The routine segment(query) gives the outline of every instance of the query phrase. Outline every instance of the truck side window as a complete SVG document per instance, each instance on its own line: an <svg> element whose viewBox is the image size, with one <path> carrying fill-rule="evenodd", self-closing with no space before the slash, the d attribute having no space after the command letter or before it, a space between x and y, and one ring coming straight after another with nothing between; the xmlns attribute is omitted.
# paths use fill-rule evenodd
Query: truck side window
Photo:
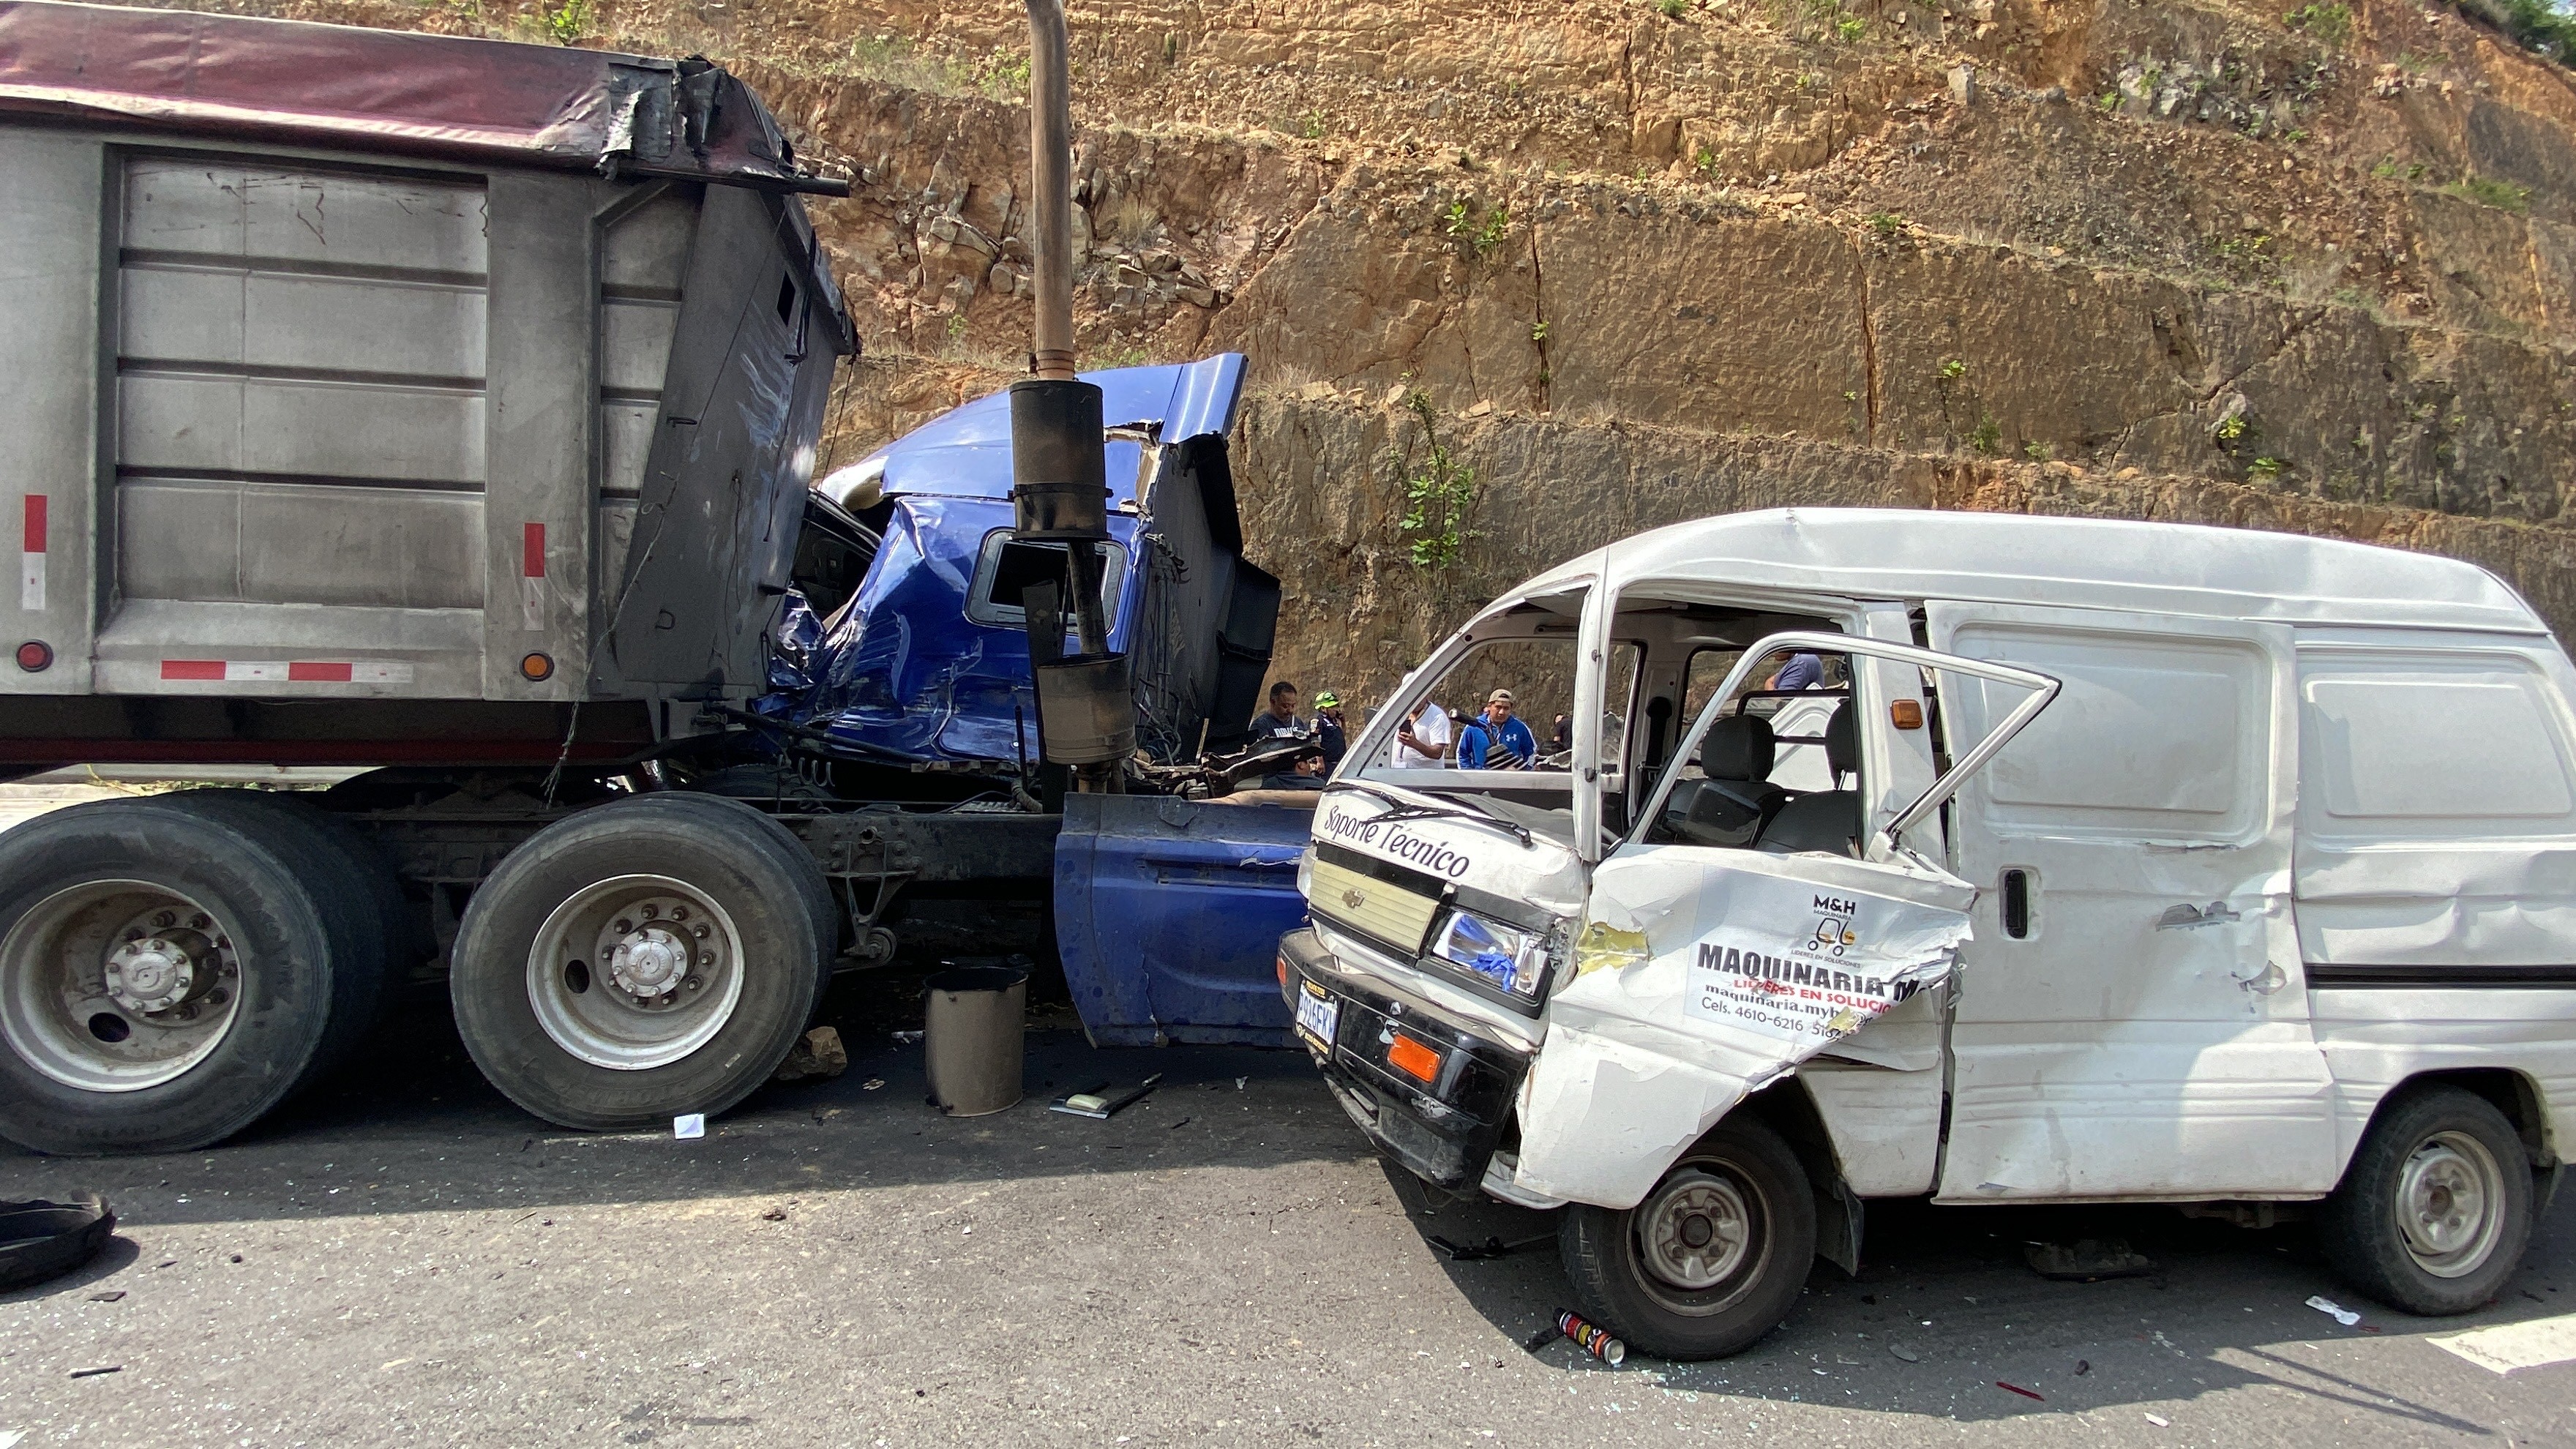
<svg viewBox="0 0 2576 1449"><path fill-rule="evenodd" d="M985 537L968 599L967 616L976 623L1016 629L1026 627L1021 596L1030 583L1064 580L1067 572L1066 546L1060 543L1031 543L1014 540L1007 530L996 530ZM1115 627L1127 559L1126 547L1113 543L1104 546L1103 601L1107 625Z"/></svg>

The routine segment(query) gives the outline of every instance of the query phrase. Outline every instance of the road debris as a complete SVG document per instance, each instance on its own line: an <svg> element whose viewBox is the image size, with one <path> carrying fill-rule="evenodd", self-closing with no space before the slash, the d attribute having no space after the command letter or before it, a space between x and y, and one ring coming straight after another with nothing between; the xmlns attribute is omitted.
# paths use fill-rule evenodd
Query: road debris
<svg viewBox="0 0 2576 1449"><path fill-rule="evenodd" d="M872 1078L862 1083L862 1091L877 1091L887 1086L883 1078Z"/></svg>
<svg viewBox="0 0 2576 1449"><path fill-rule="evenodd" d="M126 1290L110 1290L88 1295L88 1301L99 1303L114 1303L120 1301L127 1296Z"/></svg>
<svg viewBox="0 0 2576 1449"><path fill-rule="evenodd" d="M70 1371L69 1378L78 1379L120 1373L124 1366L120 1364L85 1368Z"/></svg>
<svg viewBox="0 0 2576 1449"><path fill-rule="evenodd" d="M2359 1324L2361 1316L2358 1312L2345 1309L2338 1304L2321 1296L2311 1296L2305 1302L2306 1306L2328 1315L2344 1326L2351 1327Z"/></svg>
<svg viewBox="0 0 2576 1449"><path fill-rule="evenodd" d="M1569 1311L1560 1310L1555 1318L1558 1332L1595 1357L1615 1367L1624 1364L1626 1348L1623 1342L1600 1327Z"/></svg>
<svg viewBox="0 0 2576 1449"><path fill-rule="evenodd" d="M1919 1353L1909 1346L1902 1344L1891 1344L1889 1350L1892 1355L1901 1361L1909 1363L1917 1363L1921 1362Z"/></svg>
<svg viewBox="0 0 2576 1449"><path fill-rule="evenodd" d="M907 1045L918 1044L923 1041L925 1033L921 1030L899 1030L891 1033L893 1041L899 1045Z"/></svg>
<svg viewBox="0 0 2576 1449"><path fill-rule="evenodd" d="M1051 1111L1098 1120L1107 1118L1144 1097L1161 1081L1163 1074L1157 1072L1134 1087L1118 1092L1111 1092L1112 1084L1104 1081L1077 1091L1058 1096L1050 1104Z"/></svg>
<svg viewBox="0 0 2576 1449"><path fill-rule="evenodd" d="M91 1194L64 1203L42 1199L0 1203L0 1292L25 1286L66 1274L95 1257L113 1232L116 1218L101 1197Z"/></svg>
<svg viewBox="0 0 2576 1449"><path fill-rule="evenodd" d="M783 1084L837 1078L847 1070L849 1063L848 1053L836 1029L829 1026L818 1026L801 1036L772 1076L772 1081Z"/></svg>
<svg viewBox="0 0 2576 1449"><path fill-rule="evenodd" d="M788 1215L784 1207L773 1207L759 1214L762 1221L781 1222L786 1220Z"/></svg>
<svg viewBox="0 0 2576 1449"><path fill-rule="evenodd" d="M682 1114L674 1118L673 1135L676 1140L699 1139L705 1137L705 1116L701 1113Z"/></svg>
<svg viewBox="0 0 2576 1449"><path fill-rule="evenodd" d="M1995 1386L2017 1395L2036 1401L2045 1402L2044 1396L2033 1390L2005 1381L1995 1381Z"/></svg>
<svg viewBox="0 0 2576 1449"><path fill-rule="evenodd" d="M1551 1233L1507 1243L1496 1236L1489 1236L1482 1244L1461 1244L1439 1235L1426 1235L1426 1240L1453 1261L1477 1261L1504 1257L1555 1239L1556 1235Z"/></svg>
<svg viewBox="0 0 2576 1449"><path fill-rule="evenodd" d="M2161 1428L2170 1427L2170 1420L2153 1413L2146 1413L2142 1416L2152 1425Z"/></svg>
<svg viewBox="0 0 2576 1449"><path fill-rule="evenodd" d="M2147 1275L2157 1268L2153 1260L2133 1250L2127 1240L2084 1238L2071 1243L2029 1242L2025 1244L2025 1260L2038 1276L2056 1281L2090 1281Z"/></svg>

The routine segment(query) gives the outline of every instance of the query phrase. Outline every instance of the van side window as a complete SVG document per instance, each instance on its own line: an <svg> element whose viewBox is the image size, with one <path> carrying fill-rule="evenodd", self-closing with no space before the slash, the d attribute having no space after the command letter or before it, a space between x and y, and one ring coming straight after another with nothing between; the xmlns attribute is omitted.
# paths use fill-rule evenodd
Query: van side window
<svg viewBox="0 0 2576 1449"><path fill-rule="evenodd" d="M2301 656L2303 814L2307 828L2321 835L2421 836L2565 833L2576 802L2565 739L2552 721L2545 681L2523 661L2506 655L2360 655L2337 652Z"/></svg>
<svg viewBox="0 0 2576 1449"><path fill-rule="evenodd" d="M1999 828L2101 837L2233 841L2264 828L2270 785L2272 664L2260 650L2228 641L2117 630L2060 630L1977 622L1958 628L1954 647L1962 654L2007 661L2063 680L2063 693L1969 788L1982 797L1988 818ZM2015 692L1966 679L1961 690L1986 696L1969 718L1998 719Z"/></svg>

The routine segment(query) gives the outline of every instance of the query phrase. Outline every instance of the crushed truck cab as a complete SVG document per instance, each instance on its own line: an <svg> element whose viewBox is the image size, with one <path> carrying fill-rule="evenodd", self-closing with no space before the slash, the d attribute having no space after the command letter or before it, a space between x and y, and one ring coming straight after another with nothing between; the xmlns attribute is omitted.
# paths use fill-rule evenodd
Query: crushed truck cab
<svg viewBox="0 0 2576 1449"><path fill-rule="evenodd" d="M1675 525L1579 559L1499 599L1409 677L1354 746L1319 807L1301 877L1312 924L1281 943L1281 990L1338 1101L1386 1154L1434 1185L1565 1212L1564 1254L1586 1312L1647 1351L1692 1358L1737 1351L1780 1320L1817 1254L1854 1267L1868 1198L1928 1195L1941 1202L2313 1203L2333 1262L2367 1291L2414 1313L2465 1312L2512 1273L2555 1173L2576 1060L2576 952L2562 865L2576 845L2576 675L2543 624L2492 575L2458 562L2330 541L2180 526L1858 510L1783 510ZM1397 727L1426 703L1490 719L1567 717L1571 748L1512 769L1399 766ZM2487 750L2436 749L2468 711Z"/></svg>

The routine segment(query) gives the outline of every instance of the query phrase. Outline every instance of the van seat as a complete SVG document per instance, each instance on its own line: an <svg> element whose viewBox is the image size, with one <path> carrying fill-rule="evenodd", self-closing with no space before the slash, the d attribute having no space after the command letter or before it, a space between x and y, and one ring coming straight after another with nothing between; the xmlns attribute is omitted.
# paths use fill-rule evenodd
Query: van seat
<svg viewBox="0 0 2576 1449"><path fill-rule="evenodd" d="M1769 721L1758 717L1738 716L1717 720L1703 740L1700 761L1705 779L1678 782L1666 804L1663 823L1680 840L1705 846L1740 847L1751 845L1788 795L1786 791L1768 781L1776 756L1776 739Z"/></svg>
<svg viewBox="0 0 2576 1449"><path fill-rule="evenodd" d="M1789 799L1759 832L1757 848L1778 853L1821 851L1859 857L1863 814L1860 791L1838 789L1812 792ZM1858 771L1856 719L1848 699L1831 714L1823 734L1827 764L1838 782Z"/></svg>

